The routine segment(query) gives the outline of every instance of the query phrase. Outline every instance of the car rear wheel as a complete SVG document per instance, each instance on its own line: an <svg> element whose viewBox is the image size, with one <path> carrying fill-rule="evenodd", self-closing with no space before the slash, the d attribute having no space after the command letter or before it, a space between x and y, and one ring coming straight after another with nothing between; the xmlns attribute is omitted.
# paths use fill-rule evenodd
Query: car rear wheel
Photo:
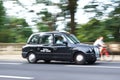
<svg viewBox="0 0 120 80"><path fill-rule="evenodd" d="M76 54L74 58L75 63L78 64L82 65L86 63L85 56L82 54Z"/></svg>
<svg viewBox="0 0 120 80"><path fill-rule="evenodd" d="M36 63L37 61L36 55L33 53L29 53L28 57L27 58L28 62L31 63Z"/></svg>

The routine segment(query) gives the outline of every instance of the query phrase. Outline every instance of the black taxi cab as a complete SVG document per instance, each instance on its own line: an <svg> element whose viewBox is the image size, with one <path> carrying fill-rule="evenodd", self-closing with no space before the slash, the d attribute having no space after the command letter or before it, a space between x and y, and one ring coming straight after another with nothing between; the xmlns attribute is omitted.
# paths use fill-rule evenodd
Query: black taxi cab
<svg viewBox="0 0 120 80"><path fill-rule="evenodd" d="M27 59L29 63L35 63L39 60L43 60L47 63L48 63L52 60L59 61L66 61L73 62L77 64L87 64L85 63L91 64L95 63L97 59L97 55L99 54L99 49L96 47L95 46L81 43L79 41L74 35L66 32L62 32L55 31L51 32L45 32L33 33L29 38L26 45L24 47L23 45L22 52L22 57Z"/></svg>

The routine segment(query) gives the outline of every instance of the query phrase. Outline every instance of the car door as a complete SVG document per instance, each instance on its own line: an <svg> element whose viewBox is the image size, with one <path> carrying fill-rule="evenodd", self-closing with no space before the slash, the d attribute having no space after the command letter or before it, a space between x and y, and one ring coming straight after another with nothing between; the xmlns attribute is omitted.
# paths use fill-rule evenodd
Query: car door
<svg viewBox="0 0 120 80"><path fill-rule="evenodd" d="M51 60L52 58L53 48L51 46L53 43L53 35L51 34L44 34L40 36L40 40L39 45L37 49L37 50L39 54L40 59L42 59L47 60L47 59Z"/></svg>
<svg viewBox="0 0 120 80"><path fill-rule="evenodd" d="M54 34L54 43L52 47L53 49L53 56L54 54L53 58L56 60L70 60L71 58L71 48L67 46L64 42L66 41L64 36L60 34ZM61 43L57 43L57 41L59 38L59 37L63 38L63 42Z"/></svg>

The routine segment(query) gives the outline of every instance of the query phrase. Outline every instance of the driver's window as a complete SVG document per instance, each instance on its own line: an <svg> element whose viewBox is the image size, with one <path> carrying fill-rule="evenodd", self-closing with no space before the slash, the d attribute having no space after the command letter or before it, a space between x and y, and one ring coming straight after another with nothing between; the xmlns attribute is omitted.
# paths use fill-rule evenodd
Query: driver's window
<svg viewBox="0 0 120 80"><path fill-rule="evenodd" d="M64 38L60 35L55 35L55 44L63 44L64 40Z"/></svg>

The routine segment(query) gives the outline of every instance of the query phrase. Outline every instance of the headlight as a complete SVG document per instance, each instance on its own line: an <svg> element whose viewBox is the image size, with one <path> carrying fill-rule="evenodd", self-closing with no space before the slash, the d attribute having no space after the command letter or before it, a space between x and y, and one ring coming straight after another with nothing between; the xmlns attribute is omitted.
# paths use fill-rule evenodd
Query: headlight
<svg viewBox="0 0 120 80"><path fill-rule="evenodd" d="M93 53L93 49L90 48L87 52L88 53Z"/></svg>

